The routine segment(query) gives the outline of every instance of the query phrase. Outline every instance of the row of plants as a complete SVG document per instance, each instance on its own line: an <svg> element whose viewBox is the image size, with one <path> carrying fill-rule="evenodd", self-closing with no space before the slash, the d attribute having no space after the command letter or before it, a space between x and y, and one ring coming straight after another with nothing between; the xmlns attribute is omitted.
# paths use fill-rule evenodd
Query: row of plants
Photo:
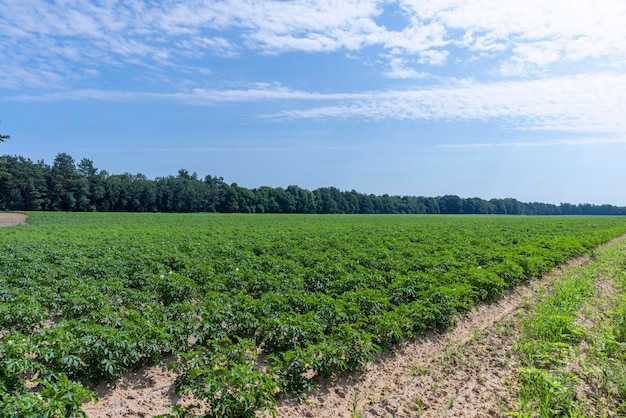
<svg viewBox="0 0 626 418"><path fill-rule="evenodd" d="M193 394L203 402L203 409L173 407L172 414L215 416L253 416L257 410L273 410L277 396L311 390L322 379L333 379L347 371L361 369L374 355L426 330L442 330L454 323L454 316L479 302L496 298L515 286L626 232L626 217L585 217L373 216L102 214L30 213L28 225L0 230L0 327L3 346L19 342L20 349L12 354L0 354L0 408L10 416L30 416L28 407L45 409L47 381L64 382L67 393L88 398L88 388L105 379L113 386L125 371L156 363L169 354L179 358L172 365L181 371L176 390ZM55 412L48 416L75 416L81 409L66 397L69 412ZM7 366L9 360L23 363L21 370ZM38 406L29 401L35 395Z"/></svg>

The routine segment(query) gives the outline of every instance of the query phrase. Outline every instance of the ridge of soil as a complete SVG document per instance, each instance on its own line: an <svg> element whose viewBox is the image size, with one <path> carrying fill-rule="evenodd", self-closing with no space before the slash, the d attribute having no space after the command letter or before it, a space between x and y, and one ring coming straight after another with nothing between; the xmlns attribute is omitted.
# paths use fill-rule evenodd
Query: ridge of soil
<svg viewBox="0 0 626 418"><path fill-rule="evenodd" d="M26 224L27 215L15 213L0 213L0 227L5 227L14 226L22 224Z"/></svg>
<svg viewBox="0 0 626 418"><path fill-rule="evenodd" d="M494 302L482 304L457 318L457 326L444 333L426 333L419 338L401 344L393 353L383 353L363 371L350 373L333 382L323 382L316 391L309 393L301 400L290 398L278 399L278 417L296 418L303 417L337 418L342 417L495 417L511 410L515 400L511 390L518 364L515 358L514 349L519 323L530 301L544 296L548 287L569 268L589 263L589 256L582 256L569 262L546 275L519 286L509 294ZM167 405L178 401L184 404L193 403L193 399L177 397L174 392L174 382L178 372L169 370L163 365L142 368L139 372L127 372L114 389L102 384L95 390L100 402L82 405L89 418L114 417L148 417L169 412Z"/></svg>

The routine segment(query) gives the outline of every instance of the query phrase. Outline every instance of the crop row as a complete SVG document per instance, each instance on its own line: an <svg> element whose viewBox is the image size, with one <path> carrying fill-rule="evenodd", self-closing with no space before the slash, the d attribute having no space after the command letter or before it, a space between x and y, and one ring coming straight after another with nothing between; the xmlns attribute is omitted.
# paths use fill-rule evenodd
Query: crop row
<svg viewBox="0 0 626 418"><path fill-rule="evenodd" d="M29 225L0 230L0 416L32 416L31 411L51 411L48 416L80 416L80 401L89 395L87 388L104 379L114 384L124 372L160 361L167 354L179 358L173 365L182 371L176 385L179 392L191 392L209 406L203 416L253 416L256 410L273 409L276 394L297 393L313 388L320 379L334 379L342 373L362 368L377 353L426 330L442 330L453 323L455 315L479 302L496 298L511 288L626 232L626 217L330 216L286 216L32 213Z"/></svg>

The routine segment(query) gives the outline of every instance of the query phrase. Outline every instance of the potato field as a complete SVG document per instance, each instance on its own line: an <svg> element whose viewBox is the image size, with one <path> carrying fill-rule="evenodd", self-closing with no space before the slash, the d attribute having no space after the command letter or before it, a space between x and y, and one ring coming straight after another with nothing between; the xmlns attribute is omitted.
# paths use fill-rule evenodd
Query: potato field
<svg viewBox="0 0 626 418"><path fill-rule="evenodd" d="M95 396L91 389L102 380L114 385L123 373L175 356L170 366L179 370L176 391L191 394L203 404L201 409L172 405L170 416L251 417L260 411L274 411L277 396L303 393L321 382L361 368L378 353L428 330L441 331L453 324L455 316L478 303L500 297L510 289L626 232L626 217L561 217L404 215L229 215L203 214L55 213L29 213L28 224L0 229L0 417L70 417L83 415L81 404Z"/></svg>

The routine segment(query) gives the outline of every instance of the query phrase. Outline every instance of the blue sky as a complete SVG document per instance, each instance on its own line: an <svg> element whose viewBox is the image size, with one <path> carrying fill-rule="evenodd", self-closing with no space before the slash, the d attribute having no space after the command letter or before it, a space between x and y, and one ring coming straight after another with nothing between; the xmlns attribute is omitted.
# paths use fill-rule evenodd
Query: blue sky
<svg viewBox="0 0 626 418"><path fill-rule="evenodd" d="M182 167L203 177L209 173L246 187L298 185L309 189L330 186L367 193L436 196L448 194L485 199L511 197L524 201L612 204L626 206L626 190L623 185L626 143L626 2L619 0L359 0L258 1L254 0L171 1L141 0L0 0L0 132L12 137L0 146L0 154L14 154L51 163L58 152L93 160L96 167L112 173L142 173L151 178L175 174Z"/></svg>

